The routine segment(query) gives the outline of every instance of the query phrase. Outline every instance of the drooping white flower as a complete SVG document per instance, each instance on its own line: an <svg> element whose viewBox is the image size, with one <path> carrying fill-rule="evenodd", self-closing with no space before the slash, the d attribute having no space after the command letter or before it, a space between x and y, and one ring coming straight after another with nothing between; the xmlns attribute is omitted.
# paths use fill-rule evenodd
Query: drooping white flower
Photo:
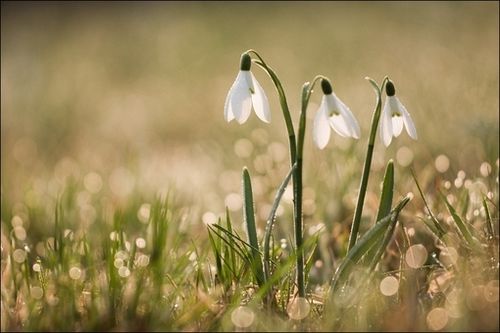
<svg viewBox="0 0 500 333"><path fill-rule="evenodd" d="M249 118L252 108L260 119L268 124L271 120L271 116L267 97L263 89L250 70L251 60L250 56L246 53L241 55L240 70L234 82L229 91L225 101L224 112L225 121L229 122L234 119L241 124L245 122Z"/></svg>
<svg viewBox="0 0 500 333"><path fill-rule="evenodd" d="M326 79L322 79L321 86L324 94L319 108L315 116L313 127L313 140L315 144L319 149L323 149L328 143L330 136L331 127L340 135L344 137L351 137L357 139L360 137L360 128L357 121L350 110L335 94L332 89L330 82Z"/></svg>
<svg viewBox="0 0 500 333"><path fill-rule="evenodd" d="M417 132L413 121L407 110L395 95L395 89L392 82L388 81L386 85L386 91L387 97L382 112L379 127L380 137L386 147L391 143L392 137L396 137L400 135L403 129L403 125L406 128L407 132L412 139L417 140Z"/></svg>

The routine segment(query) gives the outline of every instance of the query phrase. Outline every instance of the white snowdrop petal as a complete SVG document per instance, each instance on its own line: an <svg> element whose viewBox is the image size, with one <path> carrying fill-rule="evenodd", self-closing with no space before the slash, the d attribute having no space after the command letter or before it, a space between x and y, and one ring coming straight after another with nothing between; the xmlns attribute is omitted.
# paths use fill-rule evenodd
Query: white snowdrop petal
<svg viewBox="0 0 500 333"><path fill-rule="evenodd" d="M386 147L391 143L392 139L392 130L391 111L389 102L390 98L391 97L387 97L382 111L379 128L380 136L383 142Z"/></svg>
<svg viewBox="0 0 500 333"><path fill-rule="evenodd" d="M398 99L398 102L400 106L400 110L402 111L403 121L407 131L410 137L415 140L418 138L416 129L413 121L410 115L406 109Z"/></svg>
<svg viewBox="0 0 500 333"><path fill-rule="evenodd" d="M351 137L356 138L354 139L359 139L360 135L360 128L358 123L356 119L349 108L335 95L334 94L334 98L335 98L337 103L340 107L339 108L344 117L345 120L349 127L351 133Z"/></svg>
<svg viewBox="0 0 500 333"><path fill-rule="evenodd" d="M349 137L351 136L351 132L348 125L345 120L343 116L343 115L338 114L340 115L334 115L331 117L329 119L330 124L332 127L340 136L345 137Z"/></svg>
<svg viewBox="0 0 500 333"><path fill-rule="evenodd" d="M229 92L225 102L224 111L224 117L227 123L228 122L232 121L235 118L232 111L229 101L230 101L230 97L231 93Z"/></svg>
<svg viewBox="0 0 500 333"><path fill-rule="evenodd" d="M393 136L396 137L400 135L402 131L404 125L403 124L403 120L402 116L397 116L395 115L391 117L393 133Z"/></svg>
<svg viewBox="0 0 500 333"><path fill-rule="evenodd" d="M262 87L256 79L252 72L250 73L253 81L253 85L256 91L251 96L255 112L260 119L269 124L271 120L271 116L269 104L267 97Z"/></svg>
<svg viewBox="0 0 500 333"><path fill-rule="evenodd" d="M231 110L235 119L241 124L245 122L248 118L250 114L252 105L251 100L251 96L247 81L245 77L249 72L247 71L240 71L235 82L235 84L232 90L231 96L229 101Z"/></svg>
<svg viewBox="0 0 500 333"><path fill-rule="evenodd" d="M316 113L314 120L313 127L313 140L315 144L319 149L323 149L327 144L329 140L330 136L330 128L329 121L327 115L326 103L322 102L320 107Z"/></svg>

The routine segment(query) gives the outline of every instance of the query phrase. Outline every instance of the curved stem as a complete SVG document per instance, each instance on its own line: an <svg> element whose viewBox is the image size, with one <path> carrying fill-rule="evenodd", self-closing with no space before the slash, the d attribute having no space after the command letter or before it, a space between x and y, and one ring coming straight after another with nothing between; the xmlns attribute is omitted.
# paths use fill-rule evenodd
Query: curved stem
<svg viewBox="0 0 500 333"><path fill-rule="evenodd" d="M255 55L259 60L254 62L261 67L270 77L274 84L278 93L280 102L288 134L289 140L290 152L291 166L293 166L296 160L296 141L294 128L286 98L282 85L277 76L272 68L268 66L260 55L255 51L255 50L251 49L246 51L247 53L251 53Z"/></svg>
<svg viewBox="0 0 500 333"><path fill-rule="evenodd" d="M357 240L358 233L367 187L372 160L377 128L380 119L382 103L381 98L381 92L389 77L385 77L380 89L374 80L367 78L374 87L377 95L377 103L372 118L371 127L367 150L358 196L357 202L353 219L348 245L348 252L353 248Z"/></svg>

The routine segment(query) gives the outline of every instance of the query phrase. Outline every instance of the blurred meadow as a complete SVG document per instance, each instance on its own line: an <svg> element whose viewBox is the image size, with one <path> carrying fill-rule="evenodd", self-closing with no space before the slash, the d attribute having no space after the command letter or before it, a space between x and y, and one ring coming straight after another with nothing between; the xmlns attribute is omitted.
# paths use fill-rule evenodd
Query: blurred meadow
<svg viewBox="0 0 500 333"><path fill-rule="evenodd" d="M411 191L414 197L400 217L412 238L410 243L424 243L431 254L434 240L418 216L425 216L424 204L409 170L413 168L425 195L440 221L450 221L450 214L438 193L441 191L471 225L483 228L482 194L488 197L496 235L498 235L498 168L499 168L499 2L1 2L1 230L2 230L2 330L232 330L234 327L253 330L305 329L282 319L240 324L232 311L215 311L210 303L218 298L209 292L212 276L205 271L200 284L209 284L201 297L205 308L188 291L173 290L173 284L189 289L196 267L215 265L206 227L225 216L226 206L238 231L242 222L241 169L247 165L253 181L257 226L261 236L277 188L289 170L287 137L274 85L256 65L251 68L270 100L272 123L264 124L253 113L246 124L226 123L223 116L226 95L238 72L240 55L247 49L256 49L281 78L297 128L302 84L320 74L330 77L335 92L352 110L361 127L361 138L357 141L333 134L325 151L312 145L312 121L322 94L317 88L310 102L304 152L304 235L310 237L321 229L309 282L313 293L330 280L338 261L344 257L376 99L366 75L380 83L386 74L395 82L398 97L410 112L418 132L417 142L404 133L385 148L377 135L361 230L366 232L376 213L384 167L389 159L395 160L395 192L396 199ZM115 280L124 296L113 301L114 288L103 289L95 295L91 285L105 285L94 264L68 250L64 265L51 273L70 271L64 282L49 274L41 296L32 292L41 275L32 266L39 262L51 268L49 238L57 243L58 208L64 216L64 236L79 254L80 239L91 250L108 257L102 245L114 241L113 231L122 230L133 248L151 256L128 265ZM498 330L498 296L478 296L464 306L463 318L443 305L448 312L443 326L443 313L426 314L420 321L395 324L387 316L379 326L343 326L342 329ZM168 272L169 280L153 286L146 294L162 296L157 311L123 279L132 273L135 284L145 273L135 273L133 265L143 268L149 265ZM285 248L293 238L291 185L277 212L275 236ZM171 223L165 244L148 231L159 199L167 196ZM479 285L498 295L498 255L493 254L492 272L482 275L467 266L467 273L454 273L465 282L472 275ZM165 266L155 266L154 244L166 246ZM111 297L86 308L84 297L98 299L106 289ZM75 308L62 310L58 303L72 302ZM306 326L309 330L324 330L334 326ZM61 285L84 296L59 291ZM25 291L21 281L34 281ZM133 315L128 312L132 303L138 308Z"/></svg>

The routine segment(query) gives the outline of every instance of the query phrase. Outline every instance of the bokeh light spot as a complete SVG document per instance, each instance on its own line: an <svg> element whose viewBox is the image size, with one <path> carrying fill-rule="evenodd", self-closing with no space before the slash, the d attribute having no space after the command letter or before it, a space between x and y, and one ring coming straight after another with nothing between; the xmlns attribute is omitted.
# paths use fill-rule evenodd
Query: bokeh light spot
<svg viewBox="0 0 500 333"><path fill-rule="evenodd" d="M436 160L435 158L435 167L438 172L442 173L446 172L449 168L450 164L449 158L445 155L442 154L442 155L437 156Z"/></svg>
<svg viewBox="0 0 500 333"><path fill-rule="evenodd" d="M421 244L415 244L417 245L412 245L406 252L406 262L408 266L415 269L419 268L426 262L428 254L426 248Z"/></svg>
<svg viewBox="0 0 500 333"><path fill-rule="evenodd" d="M237 327L242 328L246 328L252 325L253 322L255 318L255 315L253 311L249 308L245 306L240 306L231 312L231 320L233 324Z"/></svg>
<svg viewBox="0 0 500 333"><path fill-rule="evenodd" d="M393 276L386 276L380 283L380 290L383 295L387 296L391 296L397 293L397 292L399 288L399 281Z"/></svg>
<svg viewBox="0 0 500 333"><path fill-rule="evenodd" d="M287 307L287 312L290 318L296 320L301 320L305 318L309 315L310 311L310 305L306 298L298 297L294 298L291 302L290 301Z"/></svg>
<svg viewBox="0 0 500 333"><path fill-rule="evenodd" d="M443 308L438 307L433 309L427 314L427 315L426 319L428 328L432 330L437 331L442 329L447 325L448 321L448 315L447 310Z"/></svg>

